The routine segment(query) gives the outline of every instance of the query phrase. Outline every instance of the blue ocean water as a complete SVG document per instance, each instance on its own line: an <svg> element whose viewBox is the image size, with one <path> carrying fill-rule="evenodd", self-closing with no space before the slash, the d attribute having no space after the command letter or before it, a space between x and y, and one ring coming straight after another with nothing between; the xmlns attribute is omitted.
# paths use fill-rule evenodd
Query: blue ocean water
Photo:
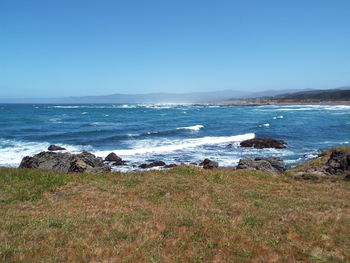
<svg viewBox="0 0 350 263"><path fill-rule="evenodd" d="M18 166L22 158L46 150L51 143L61 145L71 152L90 151L103 158L112 150L127 161L129 166L116 168L122 170L130 170L132 165L137 165L151 159L162 160L168 163L184 163L197 162L207 158L214 159L222 166L235 166L241 157L281 156L289 166L295 165L307 159L315 157L319 151L333 146L350 145L350 106L320 106L310 105L288 106L260 106L226 107L179 105L31 105L0 104L0 166ZM272 137L285 140L288 144L288 149L252 149L239 147L239 141L255 137Z"/></svg>

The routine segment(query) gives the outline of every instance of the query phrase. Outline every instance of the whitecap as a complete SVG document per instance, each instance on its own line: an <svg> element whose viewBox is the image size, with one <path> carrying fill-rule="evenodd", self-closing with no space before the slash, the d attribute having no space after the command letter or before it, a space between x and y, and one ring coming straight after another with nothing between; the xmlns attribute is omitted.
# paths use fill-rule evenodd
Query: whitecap
<svg viewBox="0 0 350 263"><path fill-rule="evenodd" d="M183 129L188 130L197 131L203 128L205 126L201 125L193 125L195 126L180 127L176 129L179 130Z"/></svg>
<svg viewBox="0 0 350 263"><path fill-rule="evenodd" d="M92 122L87 125L92 126L118 126L121 124L116 123L106 122Z"/></svg>
<svg viewBox="0 0 350 263"><path fill-rule="evenodd" d="M55 105L57 106L50 106L47 108L57 108L68 109L81 108L81 106L72 106L68 105L64 106L60 105Z"/></svg>
<svg viewBox="0 0 350 263"><path fill-rule="evenodd" d="M137 154L158 153L158 154L163 153L172 152L189 148L193 148L205 145L213 145L227 143L238 143L241 141L254 138L256 134L252 133L247 133L247 134L232 136L214 137L206 136L208 137L195 138L180 140L167 140L161 144L157 147L154 147L155 141L152 140L138 141L135 146L131 149L117 150L113 150L117 155L124 156L128 156ZM111 151L99 151L94 153L102 157L107 155ZM142 145L139 144L142 143Z"/></svg>
<svg viewBox="0 0 350 263"><path fill-rule="evenodd" d="M23 157L27 156L31 156L40 152L46 151L48 147L51 143L47 142L29 142L13 140L0 140L0 166L16 167L19 165ZM87 146L75 145L77 146L62 144L58 144L67 149L67 151L72 153L76 153L80 152L84 150L91 150L92 148L91 146Z"/></svg>
<svg viewBox="0 0 350 263"><path fill-rule="evenodd" d="M285 117L282 115L278 116L273 117L273 119L283 119Z"/></svg>

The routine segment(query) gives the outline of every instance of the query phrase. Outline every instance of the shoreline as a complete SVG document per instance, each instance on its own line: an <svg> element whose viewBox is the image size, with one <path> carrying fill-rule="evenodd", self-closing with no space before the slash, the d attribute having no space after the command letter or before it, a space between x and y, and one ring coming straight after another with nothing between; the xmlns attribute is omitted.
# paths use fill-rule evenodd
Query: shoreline
<svg viewBox="0 0 350 263"><path fill-rule="evenodd" d="M261 100L232 100L228 101L222 101L207 103L208 104L202 103L197 103L192 105L195 106L217 106L221 107L230 106L297 106L299 105L304 106L308 105L317 106L350 106L350 101L289 101Z"/></svg>

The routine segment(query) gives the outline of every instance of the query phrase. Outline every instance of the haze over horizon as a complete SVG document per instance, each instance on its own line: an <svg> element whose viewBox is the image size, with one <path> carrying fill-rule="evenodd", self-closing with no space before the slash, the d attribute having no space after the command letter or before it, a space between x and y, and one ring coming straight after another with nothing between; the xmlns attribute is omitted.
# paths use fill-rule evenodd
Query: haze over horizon
<svg viewBox="0 0 350 263"><path fill-rule="evenodd" d="M14 0L0 2L0 98L37 98L79 96L96 96L112 94L181 93L232 90L256 92L273 89L325 89L346 86L350 84L350 53L347 49L350 45L350 2L345 0L275 1L135 1L70 1L50 2L42 0L25 1Z"/></svg>

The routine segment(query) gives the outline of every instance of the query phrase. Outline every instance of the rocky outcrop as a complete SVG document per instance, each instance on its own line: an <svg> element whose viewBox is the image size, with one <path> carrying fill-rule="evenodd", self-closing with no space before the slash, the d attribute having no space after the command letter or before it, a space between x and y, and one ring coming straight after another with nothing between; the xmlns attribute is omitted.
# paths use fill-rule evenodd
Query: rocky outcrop
<svg viewBox="0 0 350 263"><path fill-rule="evenodd" d="M61 173L81 173L85 172L90 173L98 173L107 172L111 170L110 166L106 165L101 158L97 157L89 152L83 152L79 154L64 153L48 152L42 152L31 157L27 156L23 158L19 167L20 168L25 168L38 169L46 171L53 171Z"/></svg>
<svg viewBox="0 0 350 263"><path fill-rule="evenodd" d="M331 153L330 157L327 162L326 165L325 171L329 173L330 174L340 175L347 171L350 171L350 154L346 153L343 151L333 150Z"/></svg>
<svg viewBox="0 0 350 263"><path fill-rule="evenodd" d="M209 159L206 159L198 165L203 166L204 169L212 169L220 167L218 166L218 162L213 161Z"/></svg>
<svg viewBox="0 0 350 263"><path fill-rule="evenodd" d="M53 151L66 150L66 148L56 145L51 145L48 147L48 151Z"/></svg>
<svg viewBox="0 0 350 263"><path fill-rule="evenodd" d="M286 142L282 140L277 140L273 138L269 138L268 137L264 138L255 138L243 141L240 144L241 147L249 147L261 149L266 148L274 148L279 149L286 148Z"/></svg>
<svg viewBox="0 0 350 263"><path fill-rule="evenodd" d="M126 162L122 160L122 158L118 156L113 152L109 153L105 159L105 161L109 162L113 162L112 166L113 165L117 166L121 165L125 165L126 163Z"/></svg>
<svg viewBox="0 0 350 263"><path fill-rule="evenodd" d="M166 166L166 163L162 161L154 161L148 164L144 164L146 163L139 165L139 168L145 169L154 168L152 167L157 167Z"/></svg>
<svg viewBox="0 0 350 263"><path fill-rule="evenodd" d="M240 159L240 160L236 169L243 169L260 170L267 171L273 173L281 173L285 171L285 167L284 162L281 158L277 157L271 157L267 158L255 158L254 160L250 158L246 158Z"/></svg>
<svg viewBox="0 0 350 263"><path fill-rule="evenodd" d="M171 164L165 165L164 168L173 168L178 166L179 165L173 163Z"/></svg>

